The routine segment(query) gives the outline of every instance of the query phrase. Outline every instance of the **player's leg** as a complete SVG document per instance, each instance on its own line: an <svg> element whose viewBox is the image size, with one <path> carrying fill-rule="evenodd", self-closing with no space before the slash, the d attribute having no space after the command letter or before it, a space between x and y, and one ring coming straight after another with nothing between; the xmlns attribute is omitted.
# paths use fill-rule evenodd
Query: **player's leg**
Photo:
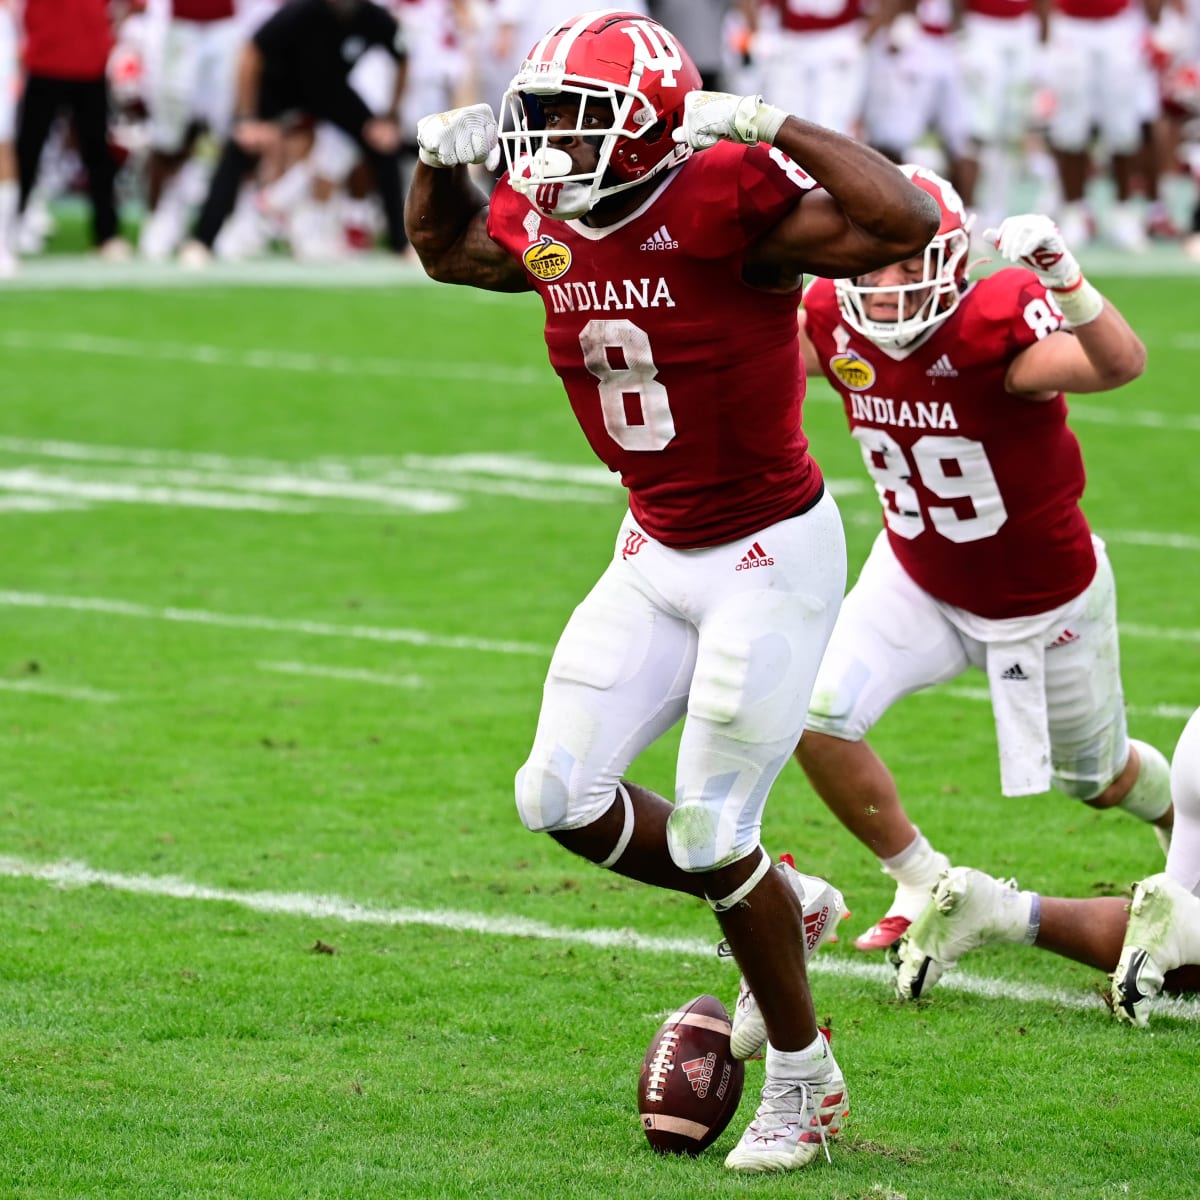
<svg viewBox="0 0 1200 1200"><path fill-rule="evenodd" d="M676 805L666 830L673 861L699 877L747 985L756 997L768 1034L766 1085L753 1124L725 1162L732 1168L751 1172L799 1168L817 1156L826 1137L837 1133L845 1110L845 1083L823 1036L818 1032L806 975L803 904L784 873L773 869L759 839L768 790L784 766L801 729L819 662L835 619L845 583L845 550L840 520L833 499L828 496L809 512L765 530L745 542L693 553L706 585L678 593L700 628L697 655L679 753ZM751 544L767 554L763 570L741 570Z"/></svg>
<svg viewBox="0 0 1200 1200"><path fill-rule="evenodd" d="M115 165L107 142L109 113L107 80L102 77L98 79L73 81L68 92L80 157L86 170L88 191L92 209L92 226L94 243L104 253L111 251L128 253L128 247L118 240L118 218L115 199Z"/></svg>
<svg viewBox="0 0 1200 1200"><path fill-rule="evenodd" d="M701 879L677 866L668 854L666 827L672 806L665 798L622 779L632 760L685 715L698 638L694 626L679 614L668 610L620 549L634 525L626 519L612 564L569 619L552 658L544 687L542 707L532 749L516 778L517 809L527 829L547 832L568 850L631 879L700 896L704 893ZM638 555L668 560L673 552L644 540Z"/></svg>
<svg viewBox="0 0 1200 1200"><path fill-rule="evenodd" d="M1050 78L1055 105L1048 129L1048 138L1056 162L1063 205L1056 218L1068 245L1085 245L1092 239L1093 223L1084 197L1091 160L1090 151L1091 133L1095 118L1091 99L1093 86L1091 22L1056 14L1050 29L1048 56L1054 67Z"/></svg>
<svg viewBox="0 0 1200 1200"><path fill-rule="evenodd" d="M1118 807L1154 827L1162 845L1168 844L1173 820L1168 762L1161 752L1144 742L1128 740L1120 670L1115 585L1104 546L1096 539L1097 569L1091 585L1064 613L1060 631L1050 633L1045 662L1047 705L1054 786L1065 794L1098 809Z"/></svg>
<svg viewBox="0 0 1200 1200"><path fill-rule="evenodd" d="M896 893L885 915L854 943L863 950L882 949L896 940L928 903L929 891L950 860L935 851L906 814L892 773L863 738L896 699L960 675L969 661L960 635L896 562L884 534L880 534L855 584L843 604L817 678L804 733L795 754L815 790L842 824L880 859L881 869L896 881ZM895 630L904 630L904 641L898 641Z"/></svg>
<svg viewBox="0 0 1200 1200"><path fill-rule="evenodd" d="M1113 977L1114 1010L1119 1018L1144 1026L1154 998L1163 990L1195 990L1200 980L1200 900L1200 709L1191 717L1179 739L1172 759L1170 784L1177 818L1165 872L1136 884L1124 942Z"/></svg>

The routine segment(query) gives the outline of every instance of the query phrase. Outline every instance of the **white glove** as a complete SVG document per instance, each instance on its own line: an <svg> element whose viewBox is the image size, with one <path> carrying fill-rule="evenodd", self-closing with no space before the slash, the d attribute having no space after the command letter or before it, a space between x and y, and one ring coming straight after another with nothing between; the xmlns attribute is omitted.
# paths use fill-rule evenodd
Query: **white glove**
<svg viewBox="0 0 1200 1200"><path fill-rule="evenodd" d="M1060 311L1074 329L1096 320L1104 310L1103 297L1083 276L1078 262L1070 251L1057 227L1049 217L1041 214L1027 214L1006 218L997 229L987 229L982 236L996 246L1004 258L1028 267L1051 293Z"/></svg>
<svg viewBox="0 0 1200 1200"><path fill-rule="evenodd" d="M1018 262L1032 270L1046 287L1057 290L1068 290L1074 288L1081 277L1080 265L1067 247L1057 227L1049 217L1041 214L1027 214L1005 218L997 229L984 230L983 239L995 245L1003 257L1012 262Z"/></svg>
<svg viewBox="0 0 1200 1200"><path fill-rule="evenodd" d="M760 95L739 96L722 92L694 90L685 96L683 125L672 133L673 141L689 144L695 150L708 149L722 139L751 146L760 142L772 143L787 115L783 110L764 103Z"/></svg>
<svg viewBox="0 0 1200 1200"><path fill-rule="evenodd" d="M489 170L494 169L499 160L498 128L496 118L489 103L481 103L425 116L417 122L417 136L420 161L435 168L482 164Z"/></svg>

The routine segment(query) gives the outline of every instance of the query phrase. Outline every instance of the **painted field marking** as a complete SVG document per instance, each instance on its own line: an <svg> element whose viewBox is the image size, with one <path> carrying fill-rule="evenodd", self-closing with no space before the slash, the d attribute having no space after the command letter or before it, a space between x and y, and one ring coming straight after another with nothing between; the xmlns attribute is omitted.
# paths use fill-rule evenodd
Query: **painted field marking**
<svg viewBox="0 0 1200 1200"><path fill-rule="evenodd" d="M549 657L552 648L534 643L436 634L421 630L362 625L349 625L300 619L283 619L251 614L230 614L205 610L155 606L100 597L79 597L0 589L0 607L86 611L132 618L233 628L256 629L268 632L298 633L323 637L339 637L388 643L400 643L446 649L460 649L526 656ZM1166 629L1142 625L1124 626L1118 626L1123 635L1150 639L1200 641L1200 630Z"/></svg>
<svg viewBox="0 0 1200 1200"><path fill-rule="evenodd" d="M0 691L4 691L43 695L60 698L97 703L111 703L121 699L117 694L87 687L52 684L29 680L8 680L0 679Z"/></svg>
<svg viewBox="0 0 1200 1200"><path fill-rule="evenodd" d="M269 672L300 676L308 676L406 689L413 689L425 686L423 678L414 674L399 676L361 669L338 667L292 661L261 661L256 664L258 669Z"/></svg>
<svg viewBox="0 0 1200 1200"><path fill-rule="evenodd" d="M518 917L499 917L454 910L388 909L366 905L334 895L258 891L241 892L209 887L171 876L130 875L98 870L79 862L35 863L11 856L0 856L0 876L39 880L66 890L99 886L119 892L189 901L225 903L267 914L391 927L428 927L487 936L536 939L632 952L708 958L714 955L715 940L646 936L629 929L572 929ZM1106 1006L1098 994L971 975L958 970L945 976L938 987L1007 1002L1044 1003L1076 1010L1104 1010ZM872 981L890 988L893 972L886 965L818 955L808 963L808 972L840 978ZM1200 1021L1200 1001L1163 998L1155 1003L1153 1018L1169 1015L1191 1022Z"/></svg>

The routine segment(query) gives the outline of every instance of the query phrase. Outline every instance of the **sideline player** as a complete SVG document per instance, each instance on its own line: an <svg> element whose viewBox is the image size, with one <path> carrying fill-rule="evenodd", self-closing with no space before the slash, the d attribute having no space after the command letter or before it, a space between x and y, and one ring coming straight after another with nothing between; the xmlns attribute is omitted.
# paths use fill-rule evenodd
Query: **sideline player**
<svg viewBox="0 0 1200 1200"><path fill-rule="evenodd" d="M1154 999L1162 992L1200 991L1200 709L1196 709L1181 735L1172 759L1171 784L1176 820L1165 871L1134 884L1132 903L1121 897L1059 898L1021 890L974 869L958 867L941 875L930 906L900 941L895 955L897 993L902 1000L922 998L966 952L990 943L1028 943L1108 972L1112 978L1111 1008L1119 1020L1145 1027Z"/></svg>
<svg viewBox="0 0 1200 1200"><path fill-rule="evenodd" d="M0 0L0 278L11 276L17 270L17 217L19 194L18 175L14 144L17 90L19 85L18 38L14 16L7 0Z"/></svg>
<svg viewBox="0 0 1200 1200"><path fill-rule="evenodd" d="M898 888L886 915L854 943L864 951L890 946L929 902L930 889L948 863L909 821L890 770L863 739L896 700L977 667L988 675L1005 796L1035 795L1054 788L1097 809L1116 806L1153 825L1165 845L1172 820L1168 764L1157 748L1128 739L1120 675L1114 578L1101 540L1093 536L1079 506L1085 471L1062 393L1092 393L1117 387L1142 373L1146 351L1120 313L1089 284L1048 216L1013 216L985 235L1016 266L971 283L967 278L968 218L956 191L932 171L907 166L904 170L940 201L942 226L925 254L855 279L814 283L804 298L802 344L808 373L824 372L843 399L851 428L883 505L885 525L842 609L816 684L797 757L815 789L847 828L877 855Z"/></svg>
<svg viewBox="0 0 1200 1200"><path fill-rule="evenodd" d="M761 1106L726 1165L742 1171L800 1168L816 1158L846 1111L843 1076L815 1022L804 964L801 902L759 844L765 798L802 728L811 685L843 592L846 554L841 521L801 432L796 311L803 271L852 275L913 254L936 229L936 212L926 196L871 149L749 97L700 91L698 70L668 29L635 13L594 9L553 28L534 46L506 95L502 131L486 103L426 117L418 125L421 158L407 201L408 235L427 273L436 280L500 291L537 291L544 300L549 357L594 452L624 479L630 502L609 567L569 620L551 661L534 745L515 782L522 822L589 860L631 878L707 899L744 975L757 990L770 1037ZM682 720L674 804L623 776L642 750ZM508 168L489 200L472 182L468 166L494 161L499 140Z"/></svg>

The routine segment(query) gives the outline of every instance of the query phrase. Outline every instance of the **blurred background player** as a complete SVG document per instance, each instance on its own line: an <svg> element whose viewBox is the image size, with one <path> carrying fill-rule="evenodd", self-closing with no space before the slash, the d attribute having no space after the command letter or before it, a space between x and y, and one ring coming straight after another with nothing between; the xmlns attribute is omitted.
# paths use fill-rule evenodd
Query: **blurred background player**
<svg viewBox="0 0 1200 1200"><path fill-rule="evenodd" d="M750 52L762 74L763 88L790 112L848 136L856 136L860 129L866 84L866 22L861 0L741 0L741 9L751 37Z"/></svg>
<svg viewBox="0 0 1200 1200"><path fill-rule="evenodd" d="M139 249L144 257L161 261L174 253L184 234L192 203L186 181L179 174L201 129L206 129L220 142L229 134L235 90L235 72L241 29L235 13L235 0L148 0L145 39L146 102L150 119L150 150L146 174L147 217L140 232Z"/></svg>
<svg viewBox="0 0 1200 1200"><path fill-rule="evenodd" d="M701 79L703 90L723 90L726 85L723 76L724 50L723 40L725 16L730 7L728 0L647 0L648 14L674 32L688 47Z"/></svg>
<svg viewBox="0 0 1200 1200"><path fill-rule="evenodd" d="M425 117L418 127L422 153L407 203L409 230L427 273L441 282L541 295L549 355L591 446L629 488L630 504L607 569L570 618L549 666L534 744L514 783L518 813L529 830L545 832L571 852L630 878L707 900L760 1007L769 1036L762 1103L725 1165L743 1171L790 1171L814 1161L846 1111L845 1081L815 1020L805 969L802 902L761 847L761 821L769 790L800 732L811 684L843 590L845 566L842 526L801 431L796 311L802 271L850 272L912 253L937 226L931 202L882 158L859 144L749 97L701 91L695 66L669 30L636 14L609 9L584 13L539 37L511 90L502 134L487 104ZM635 759L679 721L684 724L677 758L675 803L623 778ZM489 198L472 182L468 167L493 161L499 140L509 169Z"/></svg>
<svg viewBox="0 0 1200 1200"><path fill-rule="evenodd" d="M1102 541L1092 535L1079 505L1085 473L1078 443L1068 424L1064 394L1106 391L1138 376L1145 365L1144 347L1117 310L1088 283L1050 218L1038 215L1009 218L991 238L1005 259L1021 264L973 282L967 278L968 220L961 200L947 182L926 169L904 168L940 202L942 225L925 254L855 279L815 282L804 295L802 344L808 373L823 372L843 399L849 423L883 505L885 525L843 606L819 673L797 757L818 794L896 882L896 896L884 916L854 943L864 951L889 946L928 905L931 886L948 865L904 813L895 779L864 738L892 703L976 667L988 676L1005 796L1035 795L1054 788L1095 808L1119 807L1154 826L1164 844L1172 821L1167 762L1157 749L1128 738L1119 663L1115 584Z"/></svg>
<svg viewBox="0 0 1200 1200"><path fill-rule="evenodd" d="M19 111L16 150L20 184L19 209L23 212L38 176L39 163L49 132L60 111L69 111L79 153L87 176L87 186L92 212L92 238L102 258L119 261L128 258L131 248L119 235L114 186L115 164L107 141L109 115L106 64L114 39L106 0L23 0L22 19L25 77Z"/></svg>
<svg viewBox="0 0 1200 1200"><path fill-rule="evenodd" d="M1195 711L1181 735L1171 762L1171 785L1176 821L1164 871L1135 883L1131 902L1122 897L1060 898L1017 889L1012 881L1002 882L975 869L960 867L945 872L937 883L930 906L903 937L894 956L897 992L902 1001L926 997L943 973L969 951L993 943L1028 943L1108 972L1112 978L1111 1005L1117 1019L1145 1027L1155 1000L1161 993L1200 992L1200 710Z"/></svg>
<svg viewBox="0 0 1200 1200"><path fill-rule="evenodd" d="M882 0L876 22L879 31L871 36L863 135L866 141L897 163L929 156L929 136L936 138L934 153L942 170L957 184L968 147L966 104L956 32L957 15L952 0Z"/></svg>
<svg viewBox="0 0 1200 1200"><path fill-rule="evenodd" d="M10 3L6 0L0 0L0 278L12 275L16 269L17 220L19 189L14 143L16 120L16 101L19 84L17 52L17 31Z"/></svg>
<svg viewBox="0 0 1200 1200"><path fill-rule="evenodd" d="M371 45L383 47L401 64L407 56L402 30L394 17L370 0L292 0L265 22L243 46L239 55L233 132L223 147L207 196L194 225L193 237L181 250L181 262L196 267L207 261L222 226L234 207L242 181L265 155L278 155L282 149L286 123L300 113L332 123L348 134L367 158L383 203L390 249L398 253L404 250L403 201L399 169L400 131L394 115L404 75L397 76L397 94L390 113L375 115L347 81L350 71Z"/></svg>

